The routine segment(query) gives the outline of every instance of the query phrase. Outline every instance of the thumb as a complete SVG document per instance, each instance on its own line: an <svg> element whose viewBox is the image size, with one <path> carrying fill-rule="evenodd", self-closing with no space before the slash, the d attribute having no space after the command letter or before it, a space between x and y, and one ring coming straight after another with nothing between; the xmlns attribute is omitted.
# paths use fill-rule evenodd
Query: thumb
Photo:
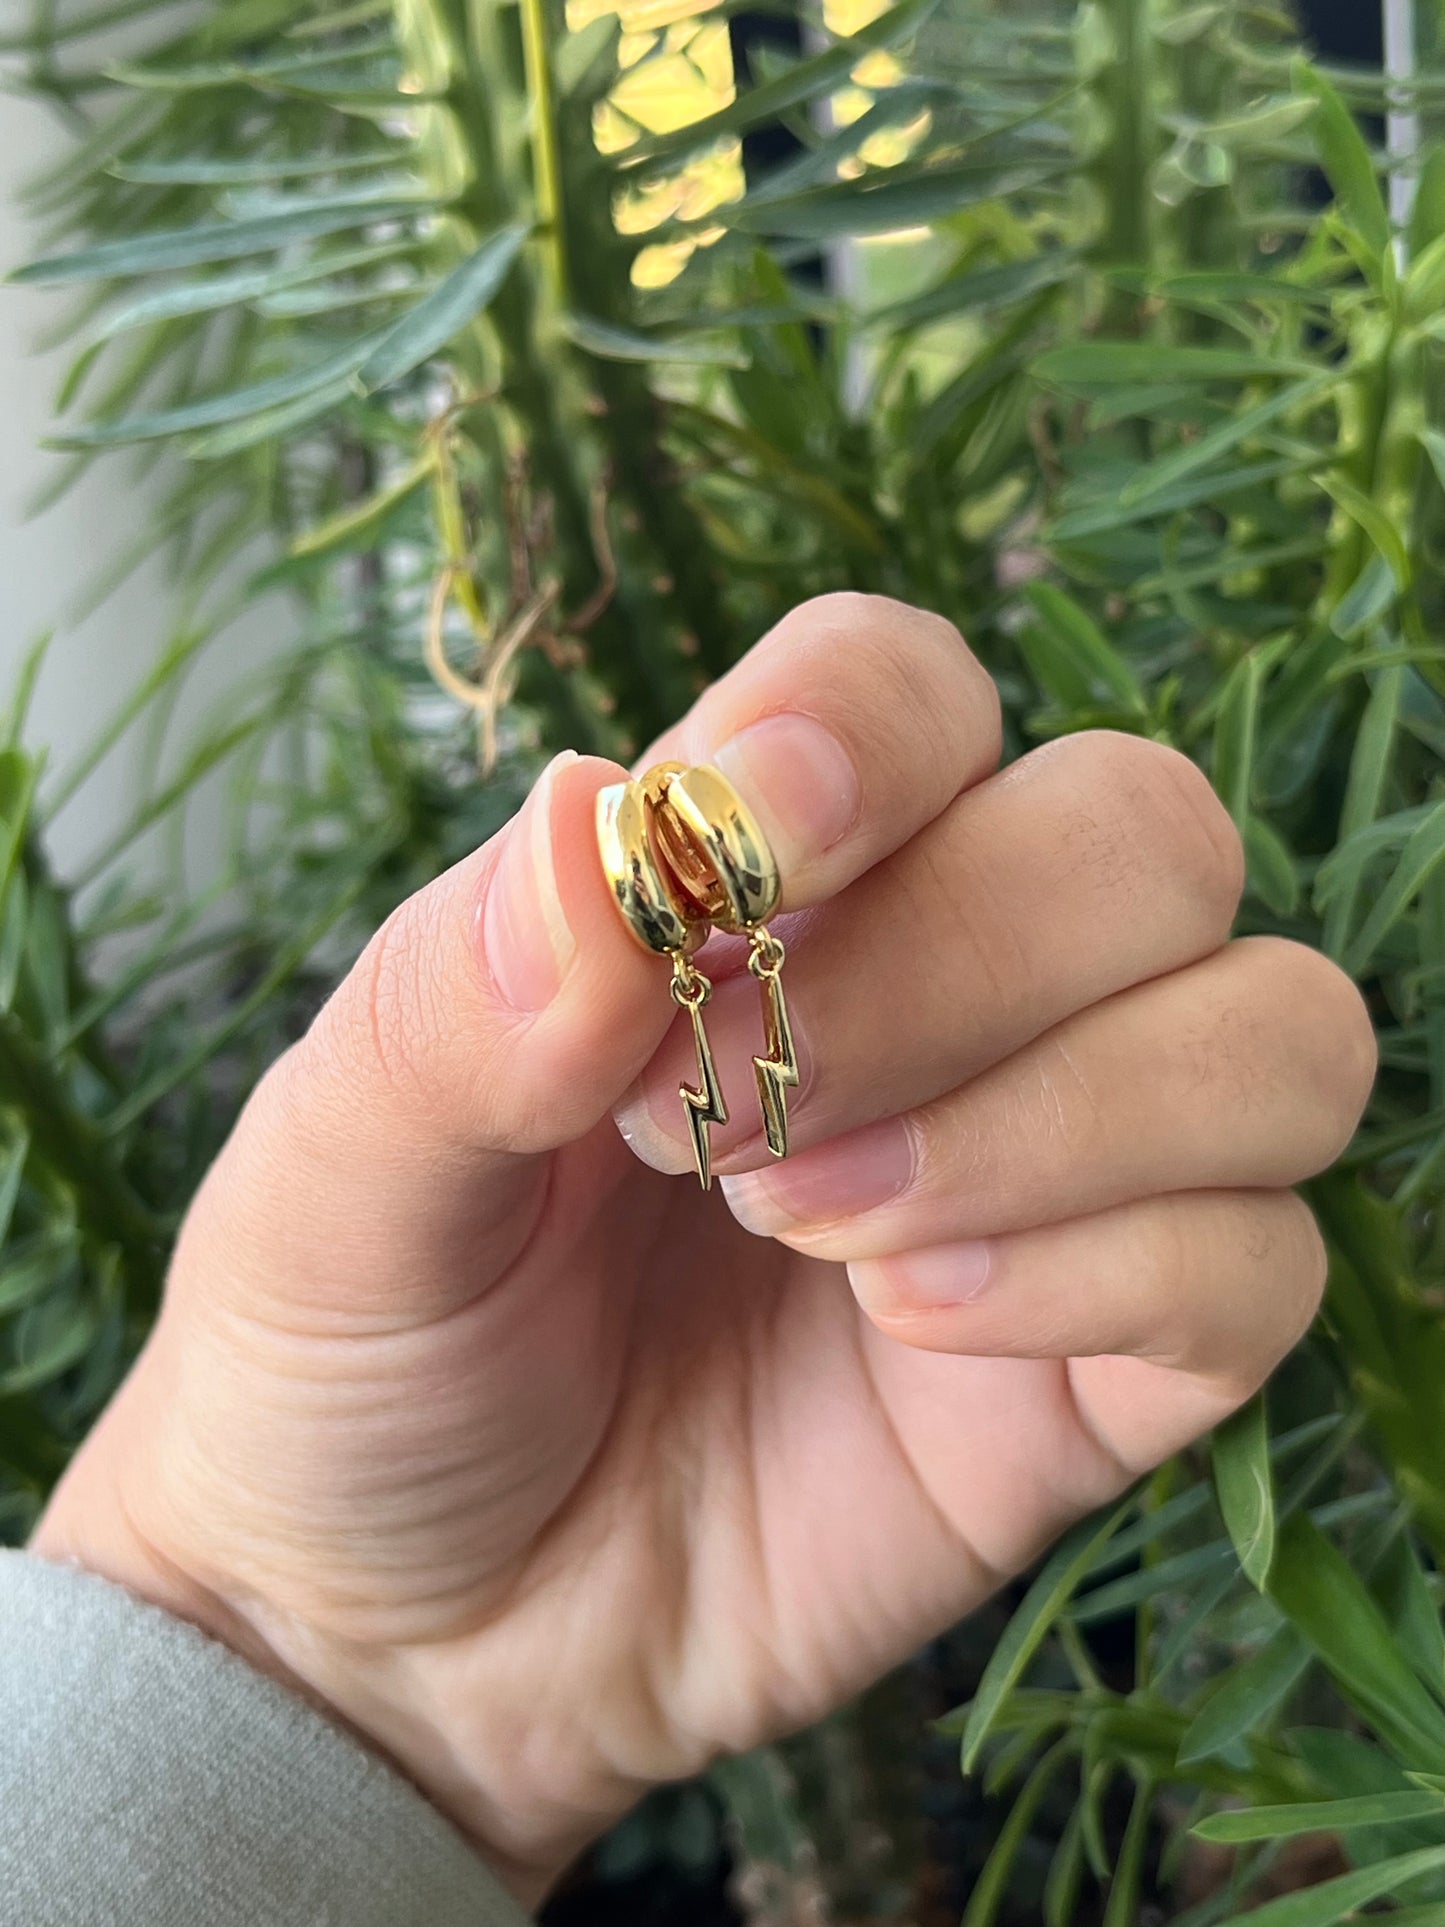
<svg viewBox="0 0 1445 1927"><path fill-rule="evenodd" d="M264 1078L193 1209L182 1243L205 1239L204 1273L215 1277L217 1252L254 1309L256 1292L272 1293L293 1311L300 1300L388 1320L432 1315L481 1289L517 1255L534 1224L545 1184L546 1154L582 1137L598 1124L655 1052L674 1014L661 963L638 948L617 914L597 854L594 820L597 791L626 777L617 764L567 751L548 765L518 815L489 842L398 908L302 1038Z"/></svg>

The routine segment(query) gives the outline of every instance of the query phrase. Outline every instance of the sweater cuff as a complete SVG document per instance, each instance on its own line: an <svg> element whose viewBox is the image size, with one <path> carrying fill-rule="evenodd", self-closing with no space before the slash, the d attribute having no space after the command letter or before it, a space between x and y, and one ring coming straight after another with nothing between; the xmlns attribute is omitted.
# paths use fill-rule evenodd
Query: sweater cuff
<svg viewBox="0 0 1445 1927"><path fill-rule="evenodd" d="M109 1927L526 1927L526 1919L461 1836L410 1784L306 1703L191 1626L92 1574L15 1553L0 1553L0 1882L4 1919L38 1927L105 1921Z"/></svg>

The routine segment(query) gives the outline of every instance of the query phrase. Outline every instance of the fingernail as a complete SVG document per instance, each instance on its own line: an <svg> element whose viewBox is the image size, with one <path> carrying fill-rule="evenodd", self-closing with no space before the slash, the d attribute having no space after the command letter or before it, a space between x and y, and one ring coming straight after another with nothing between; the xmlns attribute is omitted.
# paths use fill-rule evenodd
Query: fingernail
<svg viewBox="0 0 1445 1927"><path fill-rule="evenodd" d="M903 1118L894 1117L861 1129L773 1167L719 1179L730 1208L740 1225L760 1236L774 1236L803 1226L828 1224L875 1209L900 1195L913 1180L917 1155L912 1133Z"/></svg>
<svg viewBox="0 0 1445 1927"><path fill-rule="evenodd" d="M535 1012L544 1008L556 994L575 947L558 891L553 849L552 802L558 771L577 759L577 752L565 749L548 764L519 813L505 833L506 844L486 892L482 923L483 948L491 980L505 1002L518 1012Z"/></svg>
<svg viewBox="0 0 1445 1927"><path fill-rule="evenodd" d="M800 863L816 859L838 842L856 822L861 808L861 789L852 758L842 744L817 720L800 712L768 716L725 741L710 759L732 782L759 819L785 877Z"/></svg>
<svg viewBox="0 0 1445 1927"><path fill-rule="evenodd" d="M995 1270L993 1244L988 1240L970 1240L909 1253L887 1260L888 1281L892 1297L906 1305L929 1308L967 1303L977 1298L991 1280Z"/></svg>

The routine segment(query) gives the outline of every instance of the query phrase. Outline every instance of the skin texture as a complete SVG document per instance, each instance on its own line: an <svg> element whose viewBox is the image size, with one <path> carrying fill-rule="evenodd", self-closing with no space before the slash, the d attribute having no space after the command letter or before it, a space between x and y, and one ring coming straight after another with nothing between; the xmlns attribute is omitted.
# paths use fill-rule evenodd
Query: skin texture
<svg viewBox="0 0 1445 1927"><path fill-rule="evenodd" d="M394 915L309 1032L266 1076L188 1214L155 1336L58 1492L35 1541L42 1556L81 1561L207 1627L365 1735L456 1819L525 1902L648 1786L823 1714L1031 1562L1061 1529L1223 1417L1252 1392L1312 1319L1325 1271L1318 1231L1291 1186L1326 1165L1351 1137L1375 1071L1372 1029L1353 985L1322 958L1289 942L1228 939L1243 880L1239 839L1199 771L1165 747L1101 731L1046 745L999 774L995 691L949 624L884 600L841 595L796 610L647 757L721 758L762 820L782 864L788 989L804 1074L791 1102L796 1159L769 1166L752 1091L761 1015L737 940L714 939L701 958L718 983L707 1017L733 1116L713 1137L721 1186L702 1196L690 1171L677 1085L694 1068L661 961L635 947L609 899L592 839L595 792L622 772L598 759L558 759L513 825Z"/></svg>

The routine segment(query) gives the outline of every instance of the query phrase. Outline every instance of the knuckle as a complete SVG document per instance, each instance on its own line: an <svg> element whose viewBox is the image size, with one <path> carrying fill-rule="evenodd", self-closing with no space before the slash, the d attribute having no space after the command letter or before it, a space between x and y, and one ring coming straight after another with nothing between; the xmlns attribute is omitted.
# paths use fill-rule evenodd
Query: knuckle
<svg viewBox="0 0 1445 1927"><path fill-rule="evenodd" d="M1304 944L1283 938L1260 938L1255 943L1271 959L1278 974L1278 992L1296 1033L1304 1032L1294 1058L1307 1083L1311 1109L1323 1136L1319 1168L1333 1161L1348 1146L1372 1093L1378 1067L1378 1041L1367 1003L1355 982L1328 957Z"/></svg>
<svg viewBox="0 0 1445 1927"><path fill-rule="evenodd" d="M1377 1065L1377 1044L1366 1004L1353 982L1321 953L1289 938L1262 934L1242 938L1218 951L1207 967L1209 992L1173 1025L1169 1051L1189 1090L1205 1090L1246 1128L1277 1183L1296 1182L1327 1167L1347 1148L1370 1094Z"/></svg>
<svg viewBox="0 0 1445 1927"><path fill-rule="evenodd" d="M1222 935L1228 930L1244 889L1245 864L1242 838L1204 774L1187 756L1167 745L1125 732L1098 730L1063 739L1079 746L1075 753L1089 759L1093 791L1108 803L1118 826L1117 862L1154 887L1163 881L1207 909Z"/></svg>
<svg viewBox="0 0 1445 1927"><path fill-rule="evenodd" d="M1087 1164L1096 1168L1107 1156L1111 1142L1111 1113L1106 1094L1078 1052L1071 1048L1065 1035L1055 1034L1041 1039L1032 1066L1033 1145L1040 1167L1065 1170Z"/></svg>
<svg viewBox="0 0 1445 1927"><path fill-rule="evenodd" d="M1268 1277L1267 1315L1260 1323L1260 1343L1270 1351L1271 1361L1291 1348L1311 1325L1323 1296L1327 1266L1326 1246L1313 1214L1302 1198L1290 1190L1242 1195L1238 1202L1237 1247L1252 1272Z"/></svg>

